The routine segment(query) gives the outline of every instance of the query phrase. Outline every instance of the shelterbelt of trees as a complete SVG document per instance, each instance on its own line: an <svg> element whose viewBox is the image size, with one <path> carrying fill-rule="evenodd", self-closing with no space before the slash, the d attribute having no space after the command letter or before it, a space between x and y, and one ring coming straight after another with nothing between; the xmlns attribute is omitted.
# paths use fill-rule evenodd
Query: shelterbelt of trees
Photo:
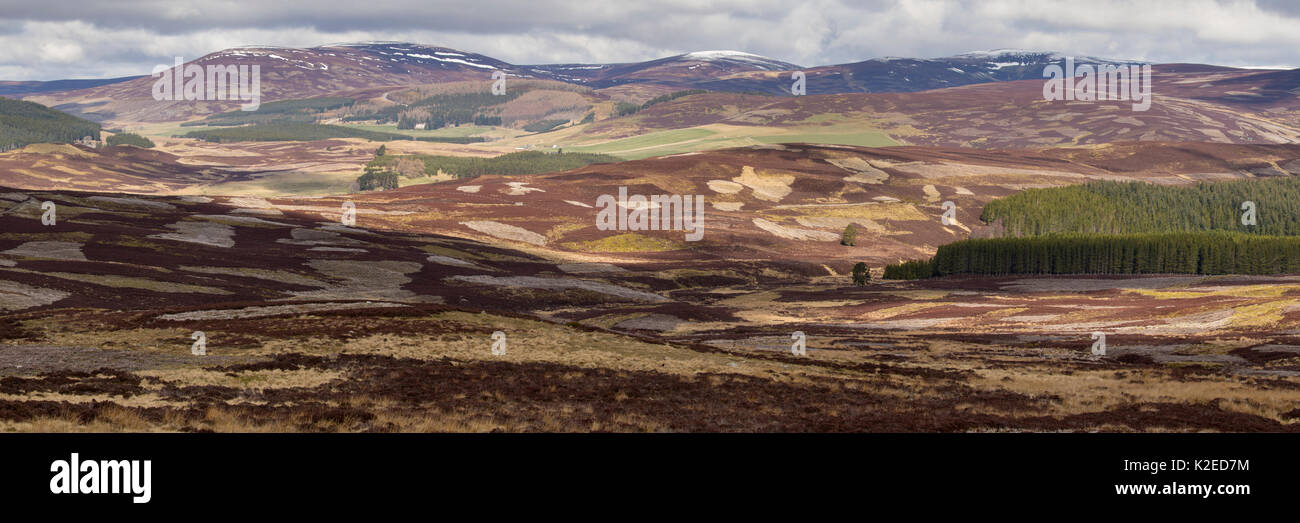
<svg viewBox="0 0 1300 523"><path fill-rule="evenodd" d="M100 139L101 124L86 120L31 102L8 99L0 97L0 151L10 150L36 143L72 143L88 136L96 140Z"/></svg>
<svg viewBox="0 0 1300 523"><path fill-rule="evenodd" d="M1300 236L1272 236L1220 231L1184 233L1145 233L1121 235L1053 235L1030 238L997 238L964 240L940 246L930 263L930 275L965 274L1154 274L1169 273L1192 274L1273 274L1300 273Z"/></svg>
<svg viewBox="0 0 1300 523"><path fill-rule="evenodd" d="M954 274L1273 274L1300 273L1300 178L1281 178L1200 184L1193 186L1160 186L1137 182L1103 182L1049 189L1034 189L988 203L980 218L987 223L1001 223L1005 237L964 240L940 246L932 259L911 261L885 267L886 279L911 279Z"/></svg>

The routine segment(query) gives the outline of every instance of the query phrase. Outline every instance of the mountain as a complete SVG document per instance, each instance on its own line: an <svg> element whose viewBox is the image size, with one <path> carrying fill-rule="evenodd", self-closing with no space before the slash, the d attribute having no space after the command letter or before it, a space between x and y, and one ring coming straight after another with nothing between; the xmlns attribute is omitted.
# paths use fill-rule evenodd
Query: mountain
<svg viewBox="0 0 1300 523"><path fill-rule="evenodd" d="M1067 56L1057 52L1005 49L990 51L971 52L948 57L926 59L890 57L878 58L852 63L815 67L804 70L807 77L807 94L834 94L872 92L914 92L982 83L1042 78L1043 69L1050 65L1063 65ZM714 84L715 90L732 91L756 91L774 94L790 94L790 75L782 75L783 82L770 82L771 75L750 74L736 76ZM1133 65L1141 62L1082 56L1074 58L1076 65Z"/></svg>
<svg viewBox="0 0 1300 523"><path fill-rule="evenodd" d="M19 97L27 95L49 92L76 90L112 84L140 78L139 75L119 78L103 79L77 79L46 81L0 81L0 96L9 97Z"/></svg>
<svg viewBox="0 0 1300 523"><path fill-rule="evenodd" d="M1063 65L1067 56L1059 52L1001 49L960 54L955 56L927 59L887 57L836 65L805 67L756 55L734 51L710 51L686 54L640 63L605 65L572 64L539 66L531 68L555 74L561 80L581 83L598 89L635 84L649 84L680 88L699 88L717 91L790 95L793 71L803 71L807 76L807 94L835 94L873 92L913 92L982 83L1042 78L1043 69L1050 64ZM1084 56L1074 58L1077 65L1133 65L1141 62Z"/></svg>
<svg viewBox="0 0 1300 523"><path fill-rule="evenodd" d="M475 80L490 82L493 71L504 71L513 77L536 78L552 78L549 73L527 70L487 56L448 48L389 42L368 42L348 44L335 44L305 49L277 47L240 47L212 53L186 63L203 67L211 65L244 65L260 67L261 102L353 94L378 96L393 88L445 82ZM144 76L118 83L59 93L44 93L27 98L65 111L99 121L118 122L148 122L185 120L204 115L238 109L238 101L158 101L153 98L153 87L158 78Z"/></svg>
<svg viewBox="0 0 1300 523"><path fill-rule="evenodd" d="M590 86L597 89L637 83L652 83L685 88L716 84L720 78L739 73L798 70L801 66L754 54L738 51L716 50L688 53L644 62L613 64L566 64L529 66L530 71L542 71L552 74L558 79Z"/></svg>
<svg viewBox="0 0 1300 523"><path fill-rule="evenodd" d="M261 69L262 102L332 96L380 99L397 88L461 81L490 82L493 72L502 71L514 78L552 80L592 88L602 97L639 103L663 94L688 89L789 96L794 71L806 72L806 93L813 95L857 93L909 93L986 83L1041 79L1045 66L1062 64L1067 56L1054 52L1006 49L967 53L941 58L879 58L846 64L807 67L741 51L701 51L636 63L515 65L492 57L450 48L393 42L369 42L329 45L305 49L274 47L243 47L219 51L190 62L195 65L258 65ZM49 91L27 96L31 100L97 121L121 123L180 121L237 109L236 102L157 102L151 97L155 78L145 76L72 91ZM1285 72L1252 71L1191 64L1177 64L1178 71L1207 78L1225 74L1223 82L1241 82L1240 73L1259 75L1257 79L1269 85L1271 99L1288 96L1287 90L1300 84ZM1131 66L1135 61L1083 56L1075 58L1076 64ZM1244 89L1223 84L1221 91L1236 93ZM1227 94L1248 101L1253 95Z"/></svg>
<svg viewBox="0 0 1300 523"><path fill-rule="evenodd" d="M1023 148L1088 145L1132 141L1251 143L1300 143L1300 97L1287 90L1297 73L1286 71L1260 71L1177 64L1152 66L1153 102L1147 111L1134 110L1132 101L1069 102L1044 100L1042 79L997 81L916 92L851 93L810 96L763 96L716 92L687 96L655 105L629 116L608 119L558 132L552 139L568 150L642 157L758 143L802 142L851 145L921 145L987 148ZM809 94L817 92L810 74Z"/></svg>

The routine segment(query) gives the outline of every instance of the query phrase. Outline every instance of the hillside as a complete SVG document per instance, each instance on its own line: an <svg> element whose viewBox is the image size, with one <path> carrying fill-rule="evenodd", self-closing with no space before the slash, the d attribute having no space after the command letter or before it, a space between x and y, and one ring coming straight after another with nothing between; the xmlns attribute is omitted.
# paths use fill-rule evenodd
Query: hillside
<svg viewBox="0 0 1300 523"><path fill-rule="evenodd" d="M334 199L263 200L255 198L141 197L96 193L4 190L0 203L0 349L5 396L0 425L11 431L79 430L424 432L431 431L1243 431L1292 432L1296 389L1294 278L990 278L849 285L845 274L800 275L781 260L718 259L709 270L677 260L658 261L565 256L468 239L387 228L419 216L378 198L357 199L357 226L340 225L340 202ZM1107 358L1090 357L1088 333L1102 328L1111 336ZM806 333L808 356L790 356L791 331ZM42 201L60 209L57 226L41 225ZM492 352L499 331L509 340L505 355ZM557 211L534 199L538 215ZM201 332L204 352L194 353Z"/></svg>
<svg viewBox="0 0 1300 523"><path fill-rule="evenodd" d="M250 47L229 49L212 53L186 63L204 67L211 65L256 65L260 67L262 102L337 96L359 97L367 92L376 97L393 88L453 81L478 80L488 83L494 70L525 78L550 78L548 73L528 71L493 58L448 48L399 43L376 42L325 46L306 49ZM238 103L225 101L157 101L151 96L155 78L145 77L92 88L30 96L33 101L58 104L70 112L105 122L121 123L179 121L238 109Z"/></svg>
<svg viewBox="0 0 1300 523"><path fill-rule="evenodd" d="M978 220L987 203L1027 188L1072 185L1095 180L1137 180L1166 185L1249 178L1256 172L1300 159L1300 145L1259 145L1130 143L1098 148L1064 148L1041 150L982 150L923 147L868 148L799 144L760 146L666 156L626 162L597 164L562 172L532 175L489 175L449 182L413 185L380 193L351 196L360 204L410 212L399 218L376 217L385 227L476 238L531 249L639 263L655 261L720 269L730 260L779 260L805 274L825 273L824 265L844 272L857 260L876 265L932 255L936 246L978 234L991 234ZM617 194L622 186L631 194L702 195L706 201L703 239L686 242L683 230L599 231L595 225L598 197ZM954 201L958 225L944 226L939 220L942 201ZM851 223L858 229L856 247L839 245L840 233ZM270 198L271 205L293 205L293 199ZM339 196L321 200L338 204Z"/></svg>
<svg viewBox="0 0 1300 523"><path fill-rule="evenodd" d="M36 143L72 143L88 137L98 141L100 137L100 124L81 119L46 107L36 103L0 98L0 152L6 151Z"/></svg>
<svg viewBox="0 0 1300 523"><path fill-rule="evenodd" d="M1130 101L1067 102L1043 100L1041 80L1008 81L918 92L817 95L789 97L711 93L685 97L657 105L627 117L604 120L556 136L555 143L587 150L640 157L759 143L804 142L858 145L898 144L986 148L1021 148L1090 145L1133 141L1253 143L1293 143L1300 140L1300 100L1289 91L1296 86L1288 76L1275 72L1207 69L1187 66L1157 66L1153 74L1154 101L1147 111L1134 111Z"/></svg>
<svg viewBox="0 0 1300 523"><path fill-rule="evenodd" d="M198 65L258 65L261 69L263 102L329 97L377 98L396 88L468 81L490 84L492 72L504 72L512 79L548 80L587 88L601 98L639 104L653 97L685 89L704 89L717 92L790 96L791 72L801 71L807 74L807 91L811 96L856 93L910 93L971 85L1042 78L1043 67L1060 63L1066 57L1060 53L1022 50L999 50L936 58L878 58L853 63L807 67L741 51L700 51L641 62L609 64L570 64L514 65L492 57L449 48L397 42L368 42L307 48L249 47L217 51L187 63ZM79 81L63 81L25 88L29 99L98 121L115 124L182 121L236 109L235 103L214 101L156 102L150 97L154 78L144 76L106 81L101 86ZM1181 71L1219 78L1248 76L1262 72L1191 64L1177 64ZM1078 64L1130 65L1134 61L1094 57L1076 57ZM1284 92L1283 84L1295 85L1283 72L1271 71L1279 79L1270 84Z"/></svg>

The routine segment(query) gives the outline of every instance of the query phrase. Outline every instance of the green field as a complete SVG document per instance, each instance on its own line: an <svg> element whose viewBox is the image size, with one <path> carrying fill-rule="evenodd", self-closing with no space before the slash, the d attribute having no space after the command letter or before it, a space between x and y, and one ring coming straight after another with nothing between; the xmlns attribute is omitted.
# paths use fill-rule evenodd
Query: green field
<svg viewBox="0 0 1300 523"><path fill-rule="evenodd" d="M690 148L695 144L683 142L694 142L718 134L713 131L697 128L690 128L655 132L637 136L615 140L599 144L587 146L569 146L565 148L574 152L583 152L609 154L628 159L635 159L698 150Z"/></svg>

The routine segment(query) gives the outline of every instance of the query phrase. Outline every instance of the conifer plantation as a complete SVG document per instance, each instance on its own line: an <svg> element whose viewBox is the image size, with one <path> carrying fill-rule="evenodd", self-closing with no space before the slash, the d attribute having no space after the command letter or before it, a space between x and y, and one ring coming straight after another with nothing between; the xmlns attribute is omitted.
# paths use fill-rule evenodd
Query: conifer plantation
<svg viewBox="0 0 1300 523"><path fill-rule="evenodd" d="M1007 236L1028 237L1057 233L1115 234L1184 232L1218 230L1282 236L1300 235L1300 179L1289 177L1208 183L1191 186L1169 186L1138 182L1118 182L1104 181L1072 186L1028 190L990 202L984 209L980 220L990 224L1000 221ZM1248 201L1255 203L1257 214L1257 225L1242 225L1242 204Z"/></svg>
<svg viewBox="0 0 1300 523"><path fill-rule="evenodd" d="M88 136L96 140L100 139L100 124L86 120L31 102L10 99L0 97L0 151L10 150L35 143L73 143Z"/></svg>
<svg viewBox="0 0 1300 523"><path fill-rule="evenodd" d="M1163 186L1140 182L1099 182L1058 188L1032 189L988 203L980 219L985 222L1001 226L1004 237L963 240L940 246L932 260L906 262L885 267L886 279L911 279L952 274L1270 274L1300 273L1300 179L1285 178L1198 184L1194 186ZM1247 201L1254 206L1253 224L1244 219Z"/></svg>

